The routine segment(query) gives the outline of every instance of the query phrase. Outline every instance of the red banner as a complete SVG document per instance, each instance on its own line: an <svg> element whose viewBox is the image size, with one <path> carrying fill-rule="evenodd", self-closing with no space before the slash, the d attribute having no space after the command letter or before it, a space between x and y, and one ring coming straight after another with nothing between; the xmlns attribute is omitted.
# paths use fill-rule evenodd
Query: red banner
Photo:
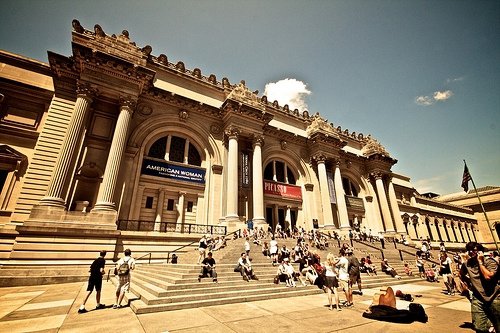
<svg viewBox="0 0 500 333"><path fill-rule="evenodd" d="M285 184L269 181L264 181L264 194L279 196L285 198L300 200L302 199L301 191L301 187L299 186Z"/></svg>

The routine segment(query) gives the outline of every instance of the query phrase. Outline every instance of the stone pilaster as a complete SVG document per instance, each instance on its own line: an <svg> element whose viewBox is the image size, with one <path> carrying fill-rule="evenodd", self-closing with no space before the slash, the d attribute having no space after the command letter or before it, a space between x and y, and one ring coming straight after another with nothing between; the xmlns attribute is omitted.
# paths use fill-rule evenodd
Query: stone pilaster
<svg viewBox="0 0 500 333"><path fill-rule="evenodd" d="M88 85L83 84L79 84L77 90L77 98L72 116L71 117L66 134L62 144L58 159L54 168L53 175L50 182L46 196L42 198L39 204L41 206L50 206L61 209L65 209L64 190L64 186L67 179L73 157L84 126L84 122L89 108L97 91Z"/></svg>
<svg viewBox="0 0 500 333"><path fill-rule="evenodd" d="M113 202L113 198L123 153L125 151L129 125L135 106L135 100L129 99L121 99L120 114L119 113L117 124L115 129L105 170L102 183L99 189L97 202L94 208L94 211L115 211L115 203Z"/></svg>
<svg viewBox="0 0 500 333"><path fill-rule="evenodd" d="M165 190L164 188L160 188L158 192L158 198L156 210L155 220L154 231L160 231L161 224L164 205L165 195Z"/></svg>
<svg viewBox="0 0 500 333"><path fill-rule="evenodd" d="M178 224L182 224L184 221L184 213L185 211L184 206L185 196L186 192L179 192L179 196L178 200L177 209L178 214L176 223Z"/></svg>

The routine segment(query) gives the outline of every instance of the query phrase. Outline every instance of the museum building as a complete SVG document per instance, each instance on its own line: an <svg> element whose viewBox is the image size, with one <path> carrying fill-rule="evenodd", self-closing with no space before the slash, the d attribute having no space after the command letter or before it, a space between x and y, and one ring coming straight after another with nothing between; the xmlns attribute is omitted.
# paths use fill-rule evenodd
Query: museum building
<svg viewBox="0 0 500 333"><path fill-rule="evenodd" d="M45 258L57 261L93 258L98 248L104 246L115 251L133 238L142 253L159 244L164 244L172 234L199 239L199 233L225 234L241 227L251 218L255 227L274 230L278 224L285 229L297 227L335 231L345 235L350 229L369 230L373 235L404 236L414 242L429 237L434 242L446 241L450 246L462 247L465 242L482 239L474 212L469 208L422 197L412 186L409 178L390 171L397 160L373 137L345 129L305 110L294 110L249 90L244 81L234 84L213 74L204 75L199 68L188 69L182 61L171 63L165 54L153 55L151 46L138 47L131 39L127 30L118 35L107 35L98 24L91 32L73 20L72 55L66 56L48 51L48 64L0 50L0 235L2 260L33 260L43 248Z"/></svg>

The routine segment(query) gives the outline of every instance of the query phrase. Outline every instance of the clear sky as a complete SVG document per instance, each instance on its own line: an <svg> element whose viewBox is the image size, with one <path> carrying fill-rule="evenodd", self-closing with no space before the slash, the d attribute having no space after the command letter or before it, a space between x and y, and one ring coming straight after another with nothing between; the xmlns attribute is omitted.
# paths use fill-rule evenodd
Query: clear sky
<svg viewBox="0 0 500 333"><path fill-rule="evenodd" d="M0 49L47 62L47 50L66 55L71 55L71 22L75 17L89 31L98 23L107 34L120 34L125 28L138 46L152 45L153 55L166 54L170 62L183 61L188 69L200 68L204 75L215 74L219 80L227 76L232 84L244 80L249 89L264 92L266 84L293 78L305 85L303 97L310 113L318 112L336 126L371 135L382 143L398 162L393 168L394 172L408 176L420 193L431 191L441 194L461 191L460 185L465 158L477 187L500 184L500 1L473 0L469 1L369 0L229 0L87 1L0 0Z"/></svg>

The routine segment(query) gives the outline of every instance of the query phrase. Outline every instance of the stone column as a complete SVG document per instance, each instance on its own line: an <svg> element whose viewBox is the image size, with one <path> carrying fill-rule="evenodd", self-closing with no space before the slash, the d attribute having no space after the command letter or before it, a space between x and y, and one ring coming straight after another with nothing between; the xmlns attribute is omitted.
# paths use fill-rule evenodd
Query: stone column
<svg viewBox="0 0 500 333"><path fill-rule="evenodd" d="M162 219L163 210L164 206L165 190L166 189L160 188L158 192L158 200L156 210L155 222L154 227L154 231L160 231Z"/></svg>
<svg viewBox="0 0 500 333"><path fill-rule="evenodd" d="M389 180L388 187L388 191L390 203L390 206L395 223L395 227L397 232L400 233L404 233L406 232L401 216L397 200L395 193L394 187L392 182L392 178L390 179Z"/></svg>
<svg viewBox="0 0 500 333"><path fill-rule="evenodd" d="M186 139L185 144L184 151L184 155L183 162L184 164L188 164L189 152L189 146L190 142L189 139Z"/></svg>
<svg viewBox="0 0 500 333"><path fill-rule="evenodd" d="M448 221L446 221L445 227L447 228L449 237L451 242L457 242L457 238L455 233L454 224L452 220Z"/></svg>
<svg viewBox="0 0 500 333"><path fill-rule="evenodd" d="M254 136L253 145L252 172L252 182L253 204L253 217L254 227L260 227L266 224L264 213L264 206L263 183L262 156L262 147L264 143L263 136L258 135Z"/></svg>
<svg viewBox="0 0 500 333"><path fill-rule="evenodd" d="M442 220L438 221L438 225L441 236L441 241L446 242L450 241L449 237L447 235L446 224L446 220L444 219L440 219Z"/></svg>
<svg viewBox="0 0 500 333"><path fill-rule="evenodd" d="M319 154L313 157L317 161L318 175L320 187L321 202L323 214L323 226L326 227L328 226L333 228L334 224L333 217L329 192L328 181L326 171L326 164L325 166L326 158L324 155Z"/></svg>
<svg viewBox="0 0 500 333"><path fill-rule="evenodd" d="M77 144L80 138L87 112L97 91L88 85L79 84L77 90L77 98L72 116L68 125L67 131L60 150L49 185L46 196L42 198L39 204L41 206L50 206L64 209L66 201L62 198L66 195L63 193L64 187Z"/></svg>
<svg viewBox="0 0 500 333"><path fill-rule="evenodd" d="M172 137L173 136L169 135L168 134L166 146L166 150L164 159L167 161L169 161L169 155L171 144Z"/></svg>
<svg viewBox="0 0 500 333"><path fill-rule="evenodd" d="M135 100L127 99L121 99L120 104L120 110L108 157L102 183L99 189L97 202L94 208L94 211L115 211L115 204L113 201L114 193L123 154L125 150L130 120L131 120L135 105Z"/></svg>
<svg viewBox="0 0 500 333"><path fill-rule="evenodd" d="M284 230L286 230L287 227L289 227L291 231L292 228L291 223L291 206L286 206L285 219L285 226Z"/></svg>
<svg viewBox="0 0 500 333"><path fill-rule="evenodd" d="M384 222L386 232L394 232L394 228L393 226L391 214L389 208L382 178L383 175L380 173L374 173L373 176L375 178L376 188L378 196L381 211L382 211L383 222Z"/></svg>
<svg viewBox="0 0 500 333"><path fill-rule="evenodd" d="M341 174L340 169L340 161L336 159L334 169L335 167L334 174L334 184L337 203L338 214L340 227L342 229L350 229L350 227L345 198L345 193L343 187Z"/></svg>
<svg viewBox="0 0 500 333"><path fill-rule="evenodd" d="M182 224L184 221L184 201L186 192L179 192L179 196L178 200L177 209L178 214L176 223L178 224Z"/></svg>
<svg viewBox="0 0 500 333"><path fill-rule="evenodd" d="M234 220L238 220L238 138L240 133L239 129L234 127L229 127L225 133L228 138L228 155L227 178L227 207L226 220L230 219Z"/></svg>

